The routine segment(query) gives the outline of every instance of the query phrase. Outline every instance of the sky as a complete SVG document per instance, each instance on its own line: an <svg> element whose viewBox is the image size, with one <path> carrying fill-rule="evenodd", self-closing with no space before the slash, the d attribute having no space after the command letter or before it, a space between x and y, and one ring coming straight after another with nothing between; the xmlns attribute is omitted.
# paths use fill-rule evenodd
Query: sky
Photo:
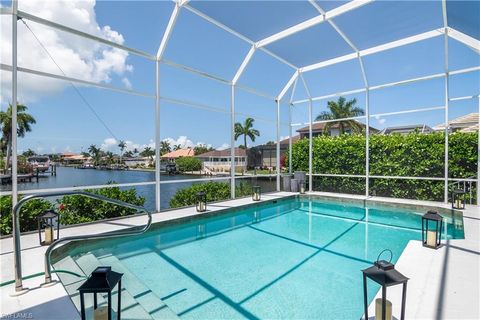
<svg viewBox="0 0 480 320"><path fill-rule="evenodd" d="M19 101L27 106L37 122L25 137L19 140L19 150L31 149L39 153L82 152L93 144L118 153L118 140L126 140L128 150L154 147L155 113L155 99L81 85L73 86L68 82L19 73ZM35 36L19 21L18 62L19 66L134 90L153 96L155 92L155 63L144 58L27 21ZM172 1L72 1L19 1L19 8L24 11L152 54L156 53L173 8ZM162 64L160 70L160 93L162 97L189 101L205 107L196 108L161 100L161 139L187 147L204 144L221 150L230 146L230 89L227 85ZM435 29L443 27L441 2L395 1L377 1L333 19L335 23L360 50ZM250 48L248 43L218 28L187 10L182 9L165 52L165 59L226 79L232 79ZM190 5L255 41L319 14L310 3L301 1L223 2L195 1ZM369 85L376 85L444 72L444 38L439 36L427 40L364 57L363 61ZM269 50L299 67L351 53L351 49L330 24L323 23L266 46ZM444 79L440 78L370 92L370 114L445 106ZM312 97L362 88L364 83L358 58L303 74ZM270 96L277 96L295 70L258 49L239 81L239 85L251 87ZM238 88L235 95L236 121L243 122L248 116L255 119L255 127L262 134L254 141L256 145L276 140L276 105L273 101ZM480 38L480 2L449 2L449 25L475 38ZM393 116L373 116L369 123L376 128L413 124L426 124L433 127L444 122L444 109ZM456 70L480 65L479 55L461 43L449 39L449 69ZM450 77L450 97L480 94L480 75L479 71ZM11 64L11 19L1 15L1 64ZM477 101L469 100L450 102L450 119L479 110ZM11 99L11 78L9 72L1 71L0 105L3 111ZM280 138L288 137L288 101L292 95L289 90L281 107ZM308 105L304 103L292 108L292 123L308 122ZM306 88L298 81L293 97L293 101L307 98ZM313 116L326 110L327 99L313 103ZM343 3L335 1L316 1L325 10L330 10ZM365 93L356 93L345 98L356 98L358 107L365 107ZM58 65L53 62L42 46L46 48Z"/></svg>

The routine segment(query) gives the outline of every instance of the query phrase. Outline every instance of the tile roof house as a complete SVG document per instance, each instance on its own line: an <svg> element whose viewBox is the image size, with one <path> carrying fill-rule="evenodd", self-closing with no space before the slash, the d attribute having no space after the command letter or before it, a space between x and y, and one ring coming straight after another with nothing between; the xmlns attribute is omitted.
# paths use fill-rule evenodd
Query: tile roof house
<svg viewBox="0 0 480 320"><path fill-rule="evenodd" d="M326 123L324 122L317 123L312 123L312 136L316 136L324 134ZM338 123L333 123L329 129L328 135L332 136L336 136L340 135L340 129ZM296 131L300 134L300 138L308 138L309 134L309 126L302 127ZM352 133L352 129L348 126L348 122L345 125L345 133L349 134ZM370 133L376 133L380 131L375 128L370 126ZM364 129L366 126L365 124L355 120L352 120L358 122Z"/></svg>
<svg viewBox="0 0 480 320"><path fill-rule="evenodd" d="M458 132L456 131L465 132L473 132L479 130L479 113L472 113L465 115L461 116L452 120L448 124L450 132ZM437 131L445 130L445 123L435 126L433 129Z"/></svg>
<svg viewBox="0 0 480 320"><path fill-rule="evenodd" d="M189 157L194 156L194 150L191 148L187 148L185 149L180 149L172 151L161 156L161 159L164 160L174 161L176 159L182 157Z"/></svg>
<svg viewBox="0 0 480 320"><path fill-rule="evenodd" d="M401 126L389 127L385 128L378 133L383 134L385 135L388 134L407 134L412 132L417 131L420 133L430 133L434 131L433 129L425 124L417 124L413 125L409 125Z"/></svg>

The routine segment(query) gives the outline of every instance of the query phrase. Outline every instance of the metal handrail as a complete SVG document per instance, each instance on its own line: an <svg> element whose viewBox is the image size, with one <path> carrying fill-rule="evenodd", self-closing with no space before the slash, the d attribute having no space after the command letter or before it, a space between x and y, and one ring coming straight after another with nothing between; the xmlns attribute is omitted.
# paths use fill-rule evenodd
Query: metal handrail
<svg viewBox="0 0 480 320"><path fill-rule="evenodd" d="M140 212L145 212L148 216L148 222L139 230L121 230L116 232L96 234L92 234L67 237L55 240L47 249L45 253L45 283L47 284L51 282L51 276L50 263L52 250L60 244L66 242L78 240L97 239L116 237L141 234L147 231L151 225L152 221L152 216L150 212L143 207L135 205L122 201L95 194L82 191L69 191L67 192L39 193L23 198L17 203L13 209L13 226L15 274L15 289L17 292L23 290L22 278L20 234L19 213L24 204L32 199L72 195L78 195L107 202L124 207L134 209Z"/></svg>
<svg viewBox="0 0 480 320"><path fill-rule="evenodd" d="M463 184L463 186L462 190L465 192L469 191L469 204L472 204L473 202L472 188L472 184L476 183L475 179L477 178L474 176L470 176L472 177L455 179L456 181L450 183L449 186L455 188L460 188L460 184L464 183ZM477 198L477 204L479 200ZM468 183L468 187L467 189L467 185ZM478 184L477 187L478 189Z"/></svg>

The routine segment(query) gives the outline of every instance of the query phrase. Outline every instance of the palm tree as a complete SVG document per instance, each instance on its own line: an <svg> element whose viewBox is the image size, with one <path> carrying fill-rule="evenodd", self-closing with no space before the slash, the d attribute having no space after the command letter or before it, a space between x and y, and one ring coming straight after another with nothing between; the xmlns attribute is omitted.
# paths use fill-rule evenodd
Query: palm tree
<svg viewBox="0 0 480 320"><path fill-rule="evenodd" d="M7 157L5 164L5 170L8 170L8 166L10 162L10 158L12 153L12 105L8 104L7 111L0 111L0 124L2 127L2 147L4 152L6 148ZM17 136L22 139L25 135L25 133L32 131L31 125L37 122L34 117L27 113L28 108L25 105L17 103Z"/></svg>
<svg viewBox="0 0 480 320"><path fill-rule="evenodd" d="M355 107L356 99L353 99L348 101L343 97L339 97L337 101L328 101L327 106L330 111L324 111L318 115L315 119L315 121L330 120L347 118L356 117L364 115L364 110L358 107ZM330 128L335 124L339 125L340 134L345 134L345 127L350 127L353 131L357 133L361 133L364 129L362 125L358 122L354 120L345 120L341 121L333 121L325 123L324 132L326 134L328 133Z"/></svg>
<svg viewBox="0 0 480 320"><path fill-rule="evenodd" d="M245 137L244 138L244 147L246 151L247 149L247 137L249 137L252 142L254 142L256 137L256 136L260 136L260 132L258 130L254 129L253 128L253 124L255 120L252 118L247 118L244 123L243 125L240 123L235 123L234 131L235 133L235 141L241 136Z"/></svg>
<svg viewBox="0 0 480 320"><path fill-rule="evenodd" d="M90 146L88 149L89 152L94 161L94 165L96 165L99 163L101 154L101 149L99 148L95 145L90 145Z"/></svg>
<svg viewBox="0 0 480 320"><path fill-rule="evenodd" d="M122 159L123 153L126 147L126 142L122 140L121 139L118 145L118 146L120 149L120 163L122 163Z"/></svg>
<svg viewBox="0 0 480 320"><path fill-rule="evenodd" d="M114 154L110 151L107 151L105 154L106 159L106 163L109 165L113 164L115 162L115 158Z"/></svg>
<svg viewBox="0 0 480 320"><path fill-rule="evenodd" d="M0 111L0 122L2 133L2 145L5 152L6 148L6 158L5 169L8 170L8 168L12 151L12 138L11 134L12 126L12 105L10 104L6 111ZM29 114L25 112L29 109L25 105L17 104L17 137L23 138L27 132L31 132L31 125L36 123L36 120Z"/></svg>
<svg viewBox="0 0 480 320"><path fill-rule="evenodd" d="M171 152L171 148L170 143L166 140L162 141L161 140L160 150L160 154L163 155L167 153Z"/></svg>
<svg viewBox="0 0 480 320"><path fill-rule="evenodd" d="M176 151L181 149L181 145L179 144L175 145L174 144L173 150Z"/></svg>
<svg viewBox="0 0 480 320"><path fill-rule="evenodd" d="M153 149L149 147L145 147L145 148L140 154L140 156L145 157L149 157L151 162L152 160L153 162L153 157L155 154L155 150L153 150Z"/></svg>

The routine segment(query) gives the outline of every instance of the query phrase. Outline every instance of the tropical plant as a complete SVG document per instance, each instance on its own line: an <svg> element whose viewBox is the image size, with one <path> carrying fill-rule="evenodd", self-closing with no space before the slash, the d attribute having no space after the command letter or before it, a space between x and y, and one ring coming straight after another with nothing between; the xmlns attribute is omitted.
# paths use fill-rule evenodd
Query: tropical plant
<svg viewBox="0 0 480 320"><path fill-rule="evenodd" d="M247 118L244 123L243 125L240 123L235 123L234 132L235 133L234 137L236 141L239 137L243 136L244 142L243 146L246 150L248 149L247 144L247 136L253 142L255 142L255 138L261 135L259 131L255 129L253 129L253 124L255 120L252 118Z"/></svg>
<svg viewBox="0 0 480 320"><path fill-rule="evenodd" d="M37 229L37 216L41 213L53 207L53 205L49 201L42 199L34 199L25 203L20 212L20 231L22 232L31 231ZM11 234L12 230L12 195L6 195L1 197L0 198L0 235L6 235ZM19 199L23 198L19 195Z"/></svg>
<svg viewBox="0 0 480 320"><path fill-rule="evenodd" d="M181 157L177 159L176 160L175 164L176 162L177 167L180 172L186 172L197 171L201 170L202 166L202 161L195 157Z"/></svg>
<svg viewBox="0 0 480 320"><path fill-rule="evenodd" d="M204 144L201 144L194 147L194 155L198 155L214 150L212 147L208 147L208 146Z"/></svg>
<svg viewBox="0 0 480 320"><path fill-rule="evenodd" d="M77 195L73 195L69 196L65 196L57 201L63 209L60 216L61 223L69 225L94 221L111 218L135 214L136 210L119 206L102 201ZM120 200L129 203L140 206L143 206L145 202L145 198L138 196L136 191L134 188L125 190L121 190L119 187L115 186L115 182L108 182L113 186L99 189L85 190L87 192L104 196L108 198Z"/></svg>
<svg viewBox="0 0 480 320"><path fill-rule="evenodd" d="M125 141L124 140L120 140L119 144L118 145L119 149L120 147L120 160L119 158L120 163L122 163L122 159L124 151L125 151L126 147L127 146Z"/></svg>
<svg viewBox="0 0 480 320"><path fill-rule="evenodd" d="M108 165L110 165L114 163L115 161L115 156L111 151L107 151L105 154L105 160Z"/></svg>
<svg viewBox="0 0 480 320"><path fill-rule="evenodd" d="M22 153L22 157L23 156L28 158L29 157L35 156L36 154L36 152L29 148L30 149L28 149L24 152Z"/></svg>
<svg viewBox="0 0 480 320"><path fill-rule="evenodd" d="M0 111L0 123L2 134L1 143L3 150L6 155L5 170L8 170L8 168L12 151L12 137L11 133L12 127L12 105L10 104L6 111ZM27 113L28 108L24 105L20 104L17 104L17 137L23 138L27 132L31 132L31 125L37 123L33 116Z"/></svg>
<svg viewBox="0 0 480 320"><path fill-rule="evenodd" d="M406 135L395 134L391 135L371 135L369 142L369 174L375 176L424 177L442 178L444 174L445 144L445 137L443 132L424 134L414 132ZM313 173L335 174L365 175L366 143L364 135L354 134L334 137L328 136L322 136L314 137L312 142L313 168ZM439 180L370 178L370 193L380 196L426 200L443 201L444 191L444 180ZM477 174L478 154L478 132L472 133L455 132L449 135L449 159L448 168L450 178L468 178ZM325 191L360 194L365 194L365 178L349 177L313 177L313 188L317 191ZM309 163L309 139L301 139L292 145L292 171L308 171ZM288 167L288 154L285 159ZM475 191L471 194L475 198Z"/></svg>
<svg viewBox="0 0 480 320"><path fill-rule="evenodd" d="M145 147L143 151L140 154L140 156L145 157L149 157L151 162L153 159L154 154L155 156L155 150L154 150L150 147Z"/></svg>
<svg viewBox="0 0 480 320"><path fill-rule="evenodd" d="M358 107L355 107L356 99L353 99L348 101L343 97L339 97L337 101L327 101L327 108L331 111L324 111L318 115L315 119L315 121L330 120L349 118L356 117L364 115L364 110ZM340 134L344 134L346 128L351 128L352 131L356 133L361 133L363 130L363 125L357 121L353 120L344 120L340 121L332 121L325 123L324 130L324 134L328 134L329 130L334 125L339 125Z"/></svg>
<svg viewBox="0 0 480 320"><path fill-rule="evenodd" d="M176 151L181 149L181 145L179 144L173 146L173 151Z"/></svg>
<svg viewBox="0 0 480 320"><path fill-rule="evenodd" d="M93 160L94 164L94 165L98 165L101 159L102 152L101 149L96 146L97 145L92 144L88 149L88 151Z"/></svg>
<svg viewBox="0 0 480 320"><path fill-rule="evenodd" d="M171 208L175 208L193 205L196 203L196 196L198 192L206 192L207 202L229 199L231 195L230 188L230 183L218 182L211 182L194 184L189 187L179 190L175 194L170 200L169 204ZM251 194L251 186L245 182L241 182L235 189L235 193L237 197L247 196Z"/></svg>
<svg viewBox="0 0 480 320"><path fill-rule="evenodd" d="M78 195L72 195L70 196L65 196L56 200L58 207L63 209L59 210L61 223L67 225L90 222L111 218L135 214L136 210L112 204L102 201ZM37 229L37 215L45 211L54 207L54 204L44 199L34 199L25 203L20 212L20 224L21 232L31 231ZM125 190L121 190L119 187L115 186L115 182L108 182L113 186L99 189L85 190L87 192L104 196L108 198L119 200L139 206L143 206L145 202L145 198L139 196L134 188ZM9 195L0 197L0 236L11 234L12 230L12 197Z"/></svg>
<svg viewBox="0 0 480 320"><path fill-rule="evenodd" d="M124 155L126 158L130 158L134 157L134 155L133 151L129 150L130 151L126 151L124 154Z"/></svg>
<svg viewBox="0 0 480 320"><path fill-rule="evenodd" d="M171 152L171 148L170 143L166 140L162 140L160 146L160 154L163 155L168 153Z"/></svg>

